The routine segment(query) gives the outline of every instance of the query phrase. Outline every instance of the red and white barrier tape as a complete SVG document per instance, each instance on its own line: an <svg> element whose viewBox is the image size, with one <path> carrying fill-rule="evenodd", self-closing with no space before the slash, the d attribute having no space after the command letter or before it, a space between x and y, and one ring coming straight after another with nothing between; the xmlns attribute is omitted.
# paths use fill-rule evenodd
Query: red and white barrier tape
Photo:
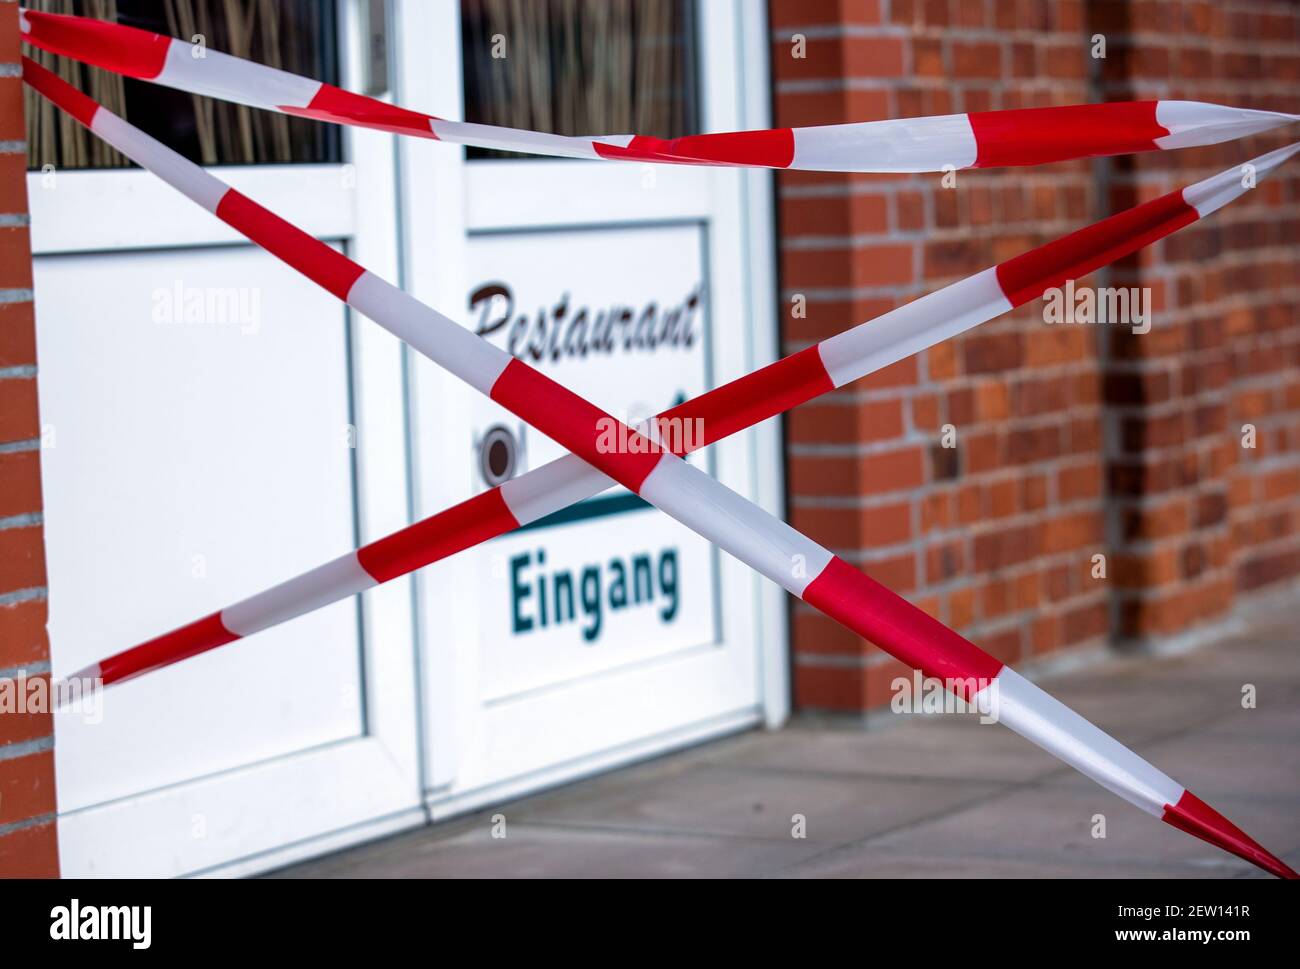
<svg viewBox="0 0 1300 969"><path fill-rule="evenodd" d="M869 172L919 172L978 167L1029 166L1062 160L1222 143L1300 120L1300 116L1195 102L1163 100L991 111L918 118L687 136L669 140L637 135L573 137L440 119L207 48L197 57L193 44L135 28L81 17L22 10L19 18L23 38L42 49L129 76L196 94L289 114L478 147L552 156L788 169Z"/></svg>
<svg viewBox="0 0 1300 969"><path fill-rule="evenodd" d="M1245 193L1241 169L1236 167L1108 218L934 292L659 414L653 421L699 420L704 433L691 450L713 443L954 336L1170 234ZM612 480L576 456L565 456L216 613L106 658L97 667L106 684L133 678L269 627L447 557L568 507L613 485ZM1250 161L1256 177L1260 179L1300 149L1300 142Z"/></svg>
<svg viewBox="0 0 1300 969"><path fill-rule="evenodd" d="M780 521L633 430L619 427L640 453L607 453L599 445L603 422L614 420L590 403L419 302L236 191L95 103L25 57L23 79L114 147L160 177L250 239L609 476L857 633L977 702L996 703L1000 721L1142 809L1283 877L1299 877L1285 864L1167 776L990 655ZM845 352L854 344L838 337L817 349L828 380L842 376L833 343ZM1205 203L1215 209L1231 197L1229 186L1211 178ZM370 579L357 559L345 557L334 564L366 585ZM1194 199L1186 199L1193 208L1180 216L1190 222L1199 216ZM1012 297L998 285L996 296L1009 307ZM1021 293L1020 278L1012 274L1011 293Z"/></svg>

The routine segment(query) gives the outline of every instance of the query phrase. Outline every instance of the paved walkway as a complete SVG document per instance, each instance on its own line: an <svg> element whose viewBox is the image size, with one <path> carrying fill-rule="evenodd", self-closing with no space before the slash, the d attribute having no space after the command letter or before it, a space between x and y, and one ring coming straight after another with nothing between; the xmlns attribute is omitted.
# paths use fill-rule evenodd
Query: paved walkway
<svg viewBox="0 0 1300 969"><path fill-rule="evenodd" d="M292 877L581 876L987 876L1251 877L1257 870L1136 810L1005 729L953 716L902 718L867 730L799 722L780 731L746 733L459 819L363 846L276 873ZM1175 658L1119 658L1043 682L1051 692L1189 787L1294 866L1300 867L1300 624L1276 615L1246 634ZM507 818L507 838L491 838L489 816L500 811ZM1257 708L1242 709L1243 684L1257 687ZM806 817L806 839L790 836L794 814ZM1106 838L1092 838L1093 817L1105 815Z"/></svg>

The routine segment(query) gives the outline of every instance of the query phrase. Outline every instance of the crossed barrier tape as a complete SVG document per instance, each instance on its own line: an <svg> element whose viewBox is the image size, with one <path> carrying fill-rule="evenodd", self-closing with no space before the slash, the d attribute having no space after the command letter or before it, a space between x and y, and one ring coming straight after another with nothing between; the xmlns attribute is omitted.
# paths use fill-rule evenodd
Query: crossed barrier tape
<svg viewBox="0 0 1300 969"><path fill-rule="evenodd" d="M1142 809L1280 876L1297 877L1291 869L1189 791L984 651L686 462L659 441L654 418L639 430L618 426L625 439L640 443L616 454L601 449L599 427L617 425L611 416L306 234L117 117L26 57L24 80L103 139L294 268L565 447L573 454L250 599L101 662L84 673L117 682L252 633L543 516L617 481L849 628L978 704L996 702L998 720ZM1238 170L1231 169L1005 262L667 412L675 416L705 417L707 443L980 323L1205 216L1247 191ZM142 45L98 57L100 66L139 69ZM1251 161L1260 177L1300 150L1299 142ZM86 20L63 32L83 42L114 26ZM175 41L135 30L151 39L152 51L168 64Z"/></svg>
<svg viewBox="0 0 1300 969"><path fill-rule="evenodd" d="M698 420L702 435L678 438L681 456L700 449L932 346L1032 300L1048 290L1112 262L1205 217L1247 191L1236 167L1091 225L934 292L661 413L646 423L646 430ZM448 557L564 509L612 486L616 482L571 453L213 614L105 658L79 675L101 677L106 685L124 681L242 638ZM1260 178L1300 150L1299 143L1249 161Z"/></svg>

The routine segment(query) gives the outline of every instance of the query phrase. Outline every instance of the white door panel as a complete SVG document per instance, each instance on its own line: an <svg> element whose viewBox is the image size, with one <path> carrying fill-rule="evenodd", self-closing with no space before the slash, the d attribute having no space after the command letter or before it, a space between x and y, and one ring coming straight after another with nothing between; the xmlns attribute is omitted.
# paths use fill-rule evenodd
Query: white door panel
<svg viewBox="0 0 1300 969"><path fill-rule="evenodd" d="M408 523L409 502L402 349L395 339L144 172L99 170L30 175L41 401L52 667L57 676L212 612ZM61 865L66 875L252 872L421 820L411 583L403 578L105 692L102 719L72 709L55 718ZM398 222L392 135L347 131L343 139L345 164L265 165L217 169L236 187L389 278L397 278ZM361 56L360 0L341 0L342 83L350 85Z"/></svg>
<svg viewBox="0 0 1300 969"><path fill-rule="evenodd" d="M75 670L234 601L351 548L355 541L345 318L339 303L258 249L236 249L65 256L40 260L35 281L40 329L41 399L49 579L54 604L50 626L60 668ZM345 601L259 636L181 664L157 680L139 679L110 691L103 723L60 717L59 785L62 807L70 810L355 735L361 731L360 663L355 601ZM226 318L210 318L204 296L230 298Z"/></svg>
<svg viewBox="0 0 1300 969"><path fill-rule="evenodd" d="M578 506L575 517L507 535L425 570L420 581L428 804L439 817L680 744L784 715L786 685L781 592L621 488ZM470 311L470 294L495 288L514 297L513 317L488 338L623 418L641 418L769 362L775 349L766 175L719 168L527 159L469 160L454 148L432 165L406 166L404 195L411 201L405 256L412 291L470 327L481 329L486 303ZM418 515L428 514L484 489L485 441L512 440L519 470L543 464L560 453L554 443L428 365L413 368ZM585 307L589 320L613 307L662 312L697 291L697 340L690 351L663 346L640 353L567 353L558 361L519 351L536 331L517 317L568 319ZM741 58L760 57L765 42L756 5L698 2L699 112L710 129L764 127L763 106L740 91ZM399 4L419 25L400 46L406 102L443 117L462 116L459 3ZM779 430L773 422L693 457L726 484L772 508L780 508L776 460L757 460L779 452ZM618 609L610 604L617 559L629 565L643 552L656 564L674 555L674 592ZM584 581L605 604L600 611L582 597ZM544 625L538 599L545 594L551 606ZM463 198L461 210L448 213L448 199Z"/></svg>

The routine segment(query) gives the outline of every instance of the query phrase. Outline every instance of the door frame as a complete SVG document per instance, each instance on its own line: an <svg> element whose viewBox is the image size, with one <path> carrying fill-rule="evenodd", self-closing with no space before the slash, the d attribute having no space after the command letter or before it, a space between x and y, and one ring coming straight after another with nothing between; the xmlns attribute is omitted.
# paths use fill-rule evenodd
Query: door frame
<svg viewBox="0 0 1300 969"><path fill-rule="evenodd" d="M457 321L466 321L466 250L471 233L568 225L586 227L668 224L708 216L715 224L725 219L742 251L719 253L717 238L704 240L710 279L747 319L745 345L725 369L714 365L715 376L728 380L772 362L781 352L777 331L772 172L765 170L729 170L668 165L654 166L653 177L664 190L638 199L623 191L616 216L594 203L561 219L550 200L591 200L622 189L646 166L562 160L466 162L464 148L404 138L398 146L403 205L402 250L404 285L414 295ZM789 716L790 677L786 594L759 574L748 573L753 610L743 623L757 641L753 706L556 765L523 778L469 791L457 791L458 726L470 700L455 689L467 642L475 636L473 617L437 608L433 590L438 565L417 582L422 643L426 805L436 819L753 725L780 726ZM764 128L770 124L766 10L744 0L700 0L699 5L698 73L702 131ZM459 4L454 0L395 0L397 30L394 39L399 103L450 119L463 118ZM469 391L417 360L411 362L412 447L417 515L428 514L467 497L449 479L433 441L455 440ZM711 448L716 467L727 467L730 481L772 514L784 514L782 433L779 418ZM496 175L506 165L519 172L520 191L502 195Z"/></svg>
<svg viewBox="0 0 1300 969"><path fill-rule="evenodd" d="M403 577L363 592L359 602L364 731L353 737L61 814L57 822L63 874L241 875L259 872L426 822L421 799L417 648L411 577ZM41 171L28 174L34 258L57 254L246 245L244 238L150 174L136 169L56 172L57 192L44 190ZM213 167L214 174L326 241L346 240L348 253L379 275L395 280L399 263L394 135L345 127L342 164ZM367 542L409 524L410 503L403 346L397 338L345 308L348 324L352 410L358 431L354 459L354 505L360 542ZM365 51L365 0L338 0L341 75L344 86L359 87ZM220 839L164 839L156 833L177 828L176 818L218 811L228 818ZM365 178L350 178L351 197L337 191L351 165L366 172ZM55 675L71 672L60 665L58 643L50 644ZM240 810L246 804L260 804L264 810Z"/></svg>

